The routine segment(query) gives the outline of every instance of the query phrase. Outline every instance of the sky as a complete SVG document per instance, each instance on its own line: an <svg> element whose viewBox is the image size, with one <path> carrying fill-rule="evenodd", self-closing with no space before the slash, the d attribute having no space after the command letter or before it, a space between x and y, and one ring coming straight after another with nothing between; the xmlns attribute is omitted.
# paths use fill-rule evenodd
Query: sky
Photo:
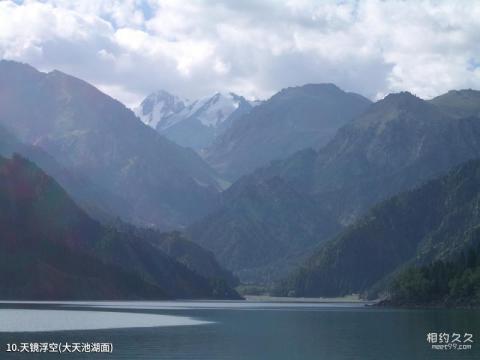
<svg viewBox="0 0 480 360"><path fill-rule="evenodd" d="M266 99L282 88L310 83L334 83L346 91L356 92L375 100L392 92L409 91L423 98L430 98L452 89L469 88L480 89L480 1L382 1L244 0L240 1L194 0L77 0L14 1L0 0L0 58L26 62L43 71L59 70L84 79L132 108L152 91L163 89L185 98L193 99L221 91L232 91L251 99Z"/></svg>

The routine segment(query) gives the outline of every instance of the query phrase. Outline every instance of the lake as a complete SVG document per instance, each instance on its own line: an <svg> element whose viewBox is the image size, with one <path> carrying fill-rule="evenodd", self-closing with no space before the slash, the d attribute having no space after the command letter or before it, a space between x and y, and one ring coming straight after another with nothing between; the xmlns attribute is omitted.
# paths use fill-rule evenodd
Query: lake
<svg viewBox="0 0 480 360"><path fill-rule="evenodd" d="M172 359L291 360L298 359L335 360L370 359L374 360L451 359L480 359L480 312L476 310L433 309L419 310L372 308L360 303L295 303L215 301L169 301L163 302L21 302L0 302L0 331L1 359L156 359ZM38 351L37 344L49 344L89 345L112 344L112 353L33 353L19 352L21 345ZM474 341L470 350L432 350L432 345L427 340L427 333L472 334ZM7 346L17 346L17 352L6 352Z"/></svg>

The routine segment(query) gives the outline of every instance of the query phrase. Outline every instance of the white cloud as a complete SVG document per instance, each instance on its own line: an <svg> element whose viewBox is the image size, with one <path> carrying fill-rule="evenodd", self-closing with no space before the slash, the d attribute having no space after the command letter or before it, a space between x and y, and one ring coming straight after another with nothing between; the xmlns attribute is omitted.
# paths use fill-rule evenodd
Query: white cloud
<svg viewBox="0 0 480 360"><path fill-rule="evenodd" d="M0 0L0 57L28 62L44 70L57 68L88 80L131 106L152 90L162 88L192 98L216 91L232 90L249 96L266 97L283 87L315 82L333 82L345 89L376 98L393 91L408 90L422 97L432 97L453 88L480 88L480 1L382 1L372 0L347 2L302 0L281 2L273 0L256 1L146 0L106 1L86 0L54 0L14 2Z"/></svg>

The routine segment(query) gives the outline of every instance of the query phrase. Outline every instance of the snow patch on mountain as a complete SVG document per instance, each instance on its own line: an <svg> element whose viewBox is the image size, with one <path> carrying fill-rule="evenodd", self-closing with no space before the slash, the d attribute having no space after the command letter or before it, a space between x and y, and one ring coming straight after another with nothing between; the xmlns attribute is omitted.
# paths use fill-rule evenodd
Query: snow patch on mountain
<svg viewBox="0 0 480 360"><path fill-rule="evenodd" d="M232 93L225 94L217 93L211 97L202 99L193 107L196 109L193 115L197 117L203 125L216 127L218 125L228 118L239 106L241 101L240 97Z"/></svg>
<svg viewBox="0 0 480 360"><path fill-rule="evenodd" d="M248 101L244 98L233 93L220 93L218 92L211 96L205 97L198 100L191 101L187 99L182 99L165 91L161 90L150 95L134 110L137 116L146 124L161 132L184 120L194 118L198 119L202 125L209 127L217 127L227 119L236 110L237 110L242 102L247 102L251 107L258 105L259 101Z"/></svg>
<svg viewBox="0 0 480 360"><path fill-rule="evenodd" d="M188 100L184 100L163 90L160 90L149 95L134 111L137 116L147 125L155 129L159 127L164 128L169 126L168 119L181 112L185 109L188 103Z"/></svg>

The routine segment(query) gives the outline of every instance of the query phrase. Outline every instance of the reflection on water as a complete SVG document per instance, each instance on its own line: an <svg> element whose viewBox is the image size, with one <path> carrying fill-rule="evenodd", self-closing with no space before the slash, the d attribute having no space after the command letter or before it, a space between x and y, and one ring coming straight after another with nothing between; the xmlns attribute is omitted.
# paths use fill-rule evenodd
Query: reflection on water
<svg viewBox="0 0 480 360"><path fill-rule="evenodd" d="M353 360L480 360L480 312L476 310L432 309L421 310L391 309L366 307L362 304L344 304L220 302L79 302L57 303L0 303L0 327L4 330L9 327L25 332L0 332L0 346L10 343L33 342L104 342L113 344L114 353L107 356L112 360L156 360L171 359L186 360L190 359L221 360ZM471 332L474 336L473 350L464 351L433 351L425 336L430 332L460 333ZM52 359L51 354L9 354L2 352L0 359ZM104 359L101 355L69 354L67 358L75 360ZM44 332L26 332L27 329L37 329ZM208 323L203 326L187 326Z"/></svg>
<svg viewBox="0 0 480 360"><path fill-rule="evenodd" d="M188 317L165 315L114 312L92 311L50 310L12 309L0 309L0 332L41 332L75 330L87 330L110 329L152 327L197 325L206 324L209 322L196 320Z"/></svg>

